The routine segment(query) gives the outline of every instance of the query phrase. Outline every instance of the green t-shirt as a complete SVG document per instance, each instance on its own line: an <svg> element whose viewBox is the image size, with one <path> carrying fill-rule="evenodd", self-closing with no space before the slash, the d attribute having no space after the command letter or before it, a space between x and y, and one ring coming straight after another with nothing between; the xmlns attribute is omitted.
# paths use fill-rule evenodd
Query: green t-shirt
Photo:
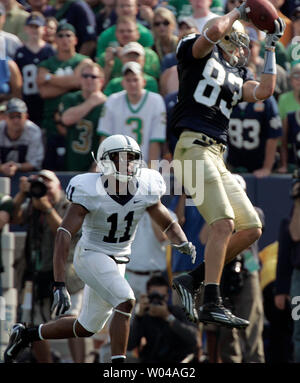
<svg viewBox="0 0 300 383"><path fill-rule="evenodd" d="M144 72L145 73L157 79L159 79L160 75L160 63L159 58L156 52L155 52L150 48L145 48L145 62L143 70ZM122 76L122 63L121 61L117 56L114 61L114 63L111 74L111 79ZM105 65L105 52L103 52L100 56L98 60L99 65L100 65L103 69Z"/></svg>
<svg viewBox="0 0 300 383"><path fill-rule="evenodd" d="M13 198L8 195L7 195L0 193L0 211L4 211L8 213L11 217L12 216L14 204L13 206ZM0 229L0 272L1 274L4 270L2 260L2 247L1 242L2 238L1 237L2 233L2 229Z"/></svg>
<svg viewBox="0 0 300 383"><path fill-rule="evenodd" d="M114 93L124 90L123 86L122 85L122 77L116 77L118 78L113 78L108 84L104 90L103 93L107 96L109 96ZM144 79L146 80L145 89L151 91L155 93L159 93L158 84L155 78L146 74L144 74Z"/></svg>
<svg viewBox="0 0 300 383"><path fill-rule="evenodd" d="M89 170L93 161L91 153L93 151L96 155L99 143L99 139L96 133L96 131L103 105L99 105L91 110L86 116L75 124L67 127L66 148L66 162L65 167L66 171L80 171L84 172ZM85 101L80 90L75 92L68 93L62 96L59 106L59 110L60 114L72 107L77 106Z"/></svg>
<svg viewBox="0 0 300 383"><path fill-rule="evenodd" d="M279 112L281 119L285 118L289 112L293 112L299 110L300 110L300 105L296 100L294 96L293 91L289 91L279 96L278 104Z"/></svg>
<svg viewBox="0 0 300 383"><path fill-rule="evenodd" d="M189 0L169 0L167 7L173 12L177 19L181 17L192 16L193 10ZM210 11L219 15L223 15L224 14L224 10L222 0L212 0L211 6L210 7Z"/></svg>
<svg viewBox="0 0 300 383"><path fill-rule="evenodd" d="M117 40L115 32L116 30L116 25L114 25L102 32L99 36L97 42L96 57L98 58L105 50L110 44L112 42L118 41ZM140 23L137 23L138 30L140 35L140 37L138 41L142 46L146 47L150 47L154 45L154 40L151 31Z"/></svg>
<svg viewBox="0 0 300 383"><path fill-rule="evenodd" d="M64 61L59 60L56 55L49 58L49 59L42 61L39 65L39 67L43 67L48 69L50 73L57 75L71 75L79 63L88 57L78 53L75 53L71 59ZM42 126L46 133L47 137L57 133L56 124L54 119L54 115L57 111L62 95L57 97L44 99L44 106Z"/></svg>

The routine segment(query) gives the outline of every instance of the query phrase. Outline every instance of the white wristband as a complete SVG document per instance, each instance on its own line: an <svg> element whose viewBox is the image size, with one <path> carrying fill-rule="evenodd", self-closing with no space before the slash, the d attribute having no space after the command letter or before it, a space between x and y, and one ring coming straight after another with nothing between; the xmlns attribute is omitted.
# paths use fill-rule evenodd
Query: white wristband
<svg viewBox="0 0 300 383"><path fill-rule="evenodd" d="M72 236L70 232L65 228L60 226L60 227L57 228L57 232L60 231L62 231L68 234L71 240L72 238Z"/></svg>

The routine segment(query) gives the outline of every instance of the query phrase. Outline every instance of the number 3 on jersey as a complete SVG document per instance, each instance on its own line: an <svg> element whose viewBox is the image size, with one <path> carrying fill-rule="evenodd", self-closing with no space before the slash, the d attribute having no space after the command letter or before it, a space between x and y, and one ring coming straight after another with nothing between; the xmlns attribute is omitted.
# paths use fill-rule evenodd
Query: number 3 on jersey
<svg viewBox="0 0 300 383"><path fill-rule="evenodd" d="M197 102L205 105L211 107L217 105L217 101L221 91L221 87L224 85L226 78L227 73L222 65L214 58L210 58L207 62L202 74L204 79L200 80L195 90L194 94L194 98ZM229 109L225 100L220 99L219 104L220 110L229 120L232 107L237 104L238 100L242 98L242 91L243 79L228 71L227 81L234 86L235 90L233 94L231 104L231 108ZM209 91L209 87L211 89L209 96L205 94Z"/></svg>

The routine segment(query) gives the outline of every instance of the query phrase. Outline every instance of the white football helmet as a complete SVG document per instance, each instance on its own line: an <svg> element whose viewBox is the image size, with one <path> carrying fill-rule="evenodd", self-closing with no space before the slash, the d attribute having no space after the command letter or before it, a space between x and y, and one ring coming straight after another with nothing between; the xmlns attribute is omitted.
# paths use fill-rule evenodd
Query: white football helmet
<svg viewBox="0 0 300 383"><path fill-rule="evenodd" d="M230 65L235 66L244 66L247 64L250 54L249 44L250 42L249 36L247 34L243 25L240 21L236 20L233 24L229 32L219 41L217 45L229 56L229 61ZM206 30L215 22L216 18L213 18L208 21L203 28L203 32ZM239 53L237 55L237 48Z"/></svg>
<svg viewBox="0 0 300 383"><path fill-rule="evenodd" d="M117 134L107 137L99 146L96 160L101 172L105 175L113 175L119 182L127 182L135 176L138 176L142 165L142 154L139 146L135 140L129 136ZM118 169L116 166L116 160L114 160L114 156L122 152L126 153L125 157L118 155ZM129 153L134 155L134 159L132 160L126 157ZM126 159L126 168L123 166Z"/></svg>

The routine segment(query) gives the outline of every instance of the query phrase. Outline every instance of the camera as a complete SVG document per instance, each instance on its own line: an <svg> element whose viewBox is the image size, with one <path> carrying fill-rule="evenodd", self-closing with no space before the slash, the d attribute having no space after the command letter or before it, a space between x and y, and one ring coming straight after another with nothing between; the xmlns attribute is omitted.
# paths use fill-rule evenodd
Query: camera
<svg viewBox="0 0 300 383"><path fill-rule="evenodd" d="M162 301L163 302L165 298L163 294L162 296L161 294L157 292L153 292L148 295L149 303L155 305L162 305Z"/></svg>
<svg viewBox="0 0 300 383"><path fill-rule="evenodd" d="M46 195L47 193L47 187L42 177L37 177L39 178L29 179L28 180L29 184L30 182L29 197L40 198Z"/></svg>
<svg viewBox="0 0 300 383"><path fill-rule="evenodd" d="M295 169L293 173L292 182L291 190L290 194L292 199L295 199L300 198L300 186L295 194L294 190L294 186L299 183L300 183L300 169Z"/></svg>

